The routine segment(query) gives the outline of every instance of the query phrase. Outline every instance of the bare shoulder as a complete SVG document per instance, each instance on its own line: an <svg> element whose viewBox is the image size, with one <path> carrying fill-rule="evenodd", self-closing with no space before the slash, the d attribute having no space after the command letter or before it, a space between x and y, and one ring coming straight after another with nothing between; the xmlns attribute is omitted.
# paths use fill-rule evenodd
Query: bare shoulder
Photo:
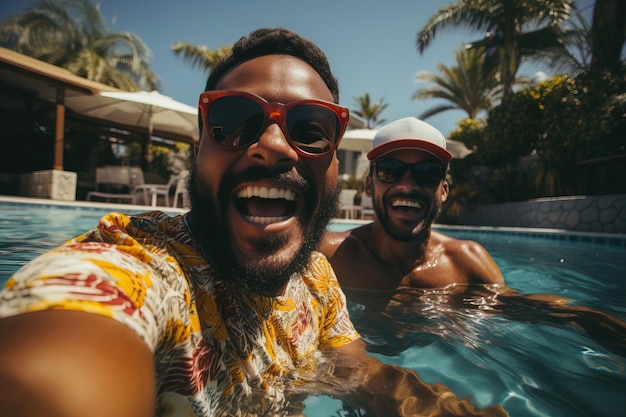
<svg viewBox="0 0 626 417"><path fill-rule="evenodd" d="M439 232L433 231L431 237L432 239L436 239L438 241L444 246L446 250L452 253L456 253L460 256L472 256L484 254L488 254L487 250L478 242L471 240L457 239Z"/></svg>
<svg viewBox="0 0 626 417"><path fill-rule="evenodd" d="M457 239L435 231L433 231L431 238L440 243L444 249L446 254L450 261L465 272L470 279L470 283L491 283L504 284L504 278L498 266L488 251L478 242L471 240L467 240Z"/></svg>
<svg viewBox="0 0 626 417"><path fill-rule="evenodd" d="M364 225L356 228L340 232L327 232L323 238L320 250L328 259L333 258L340 246L343 252L354 250L356 250L360 243L364 238L368 225Z"/></svg>
<svg viewBox="0 0 626 417"><path fill-rule="evenodd" d="M51 415L78 416L88 414L92 416L151 416L153 412L155 379L154 374L153 356L147 344L131 329L111 318L89 313L73 311L41 311L0 319L0 380L7 382L4 386L16 389L3 389L0 393L0 415L19 415L24 416Z"/></svg>
<svg viewBox="0 0 626 417"><path fill-rule="evenodd" d="M357 288L369 288L371 281L375 282L380 274L378 269L382 267L376 263L376 258L371 255L366 243L371 230L367 224L344 232L331 232L326 235L320 251L328 258L339 281L342 287Z"/></svg>
<svg viewBox="0 0 626 417"><path fill-rule="evenodd" d="M320 251L329 259L333 256L337 249L344 241L349 235L351 231L338 232L334 232L326 232L322 240Z"/></svg>

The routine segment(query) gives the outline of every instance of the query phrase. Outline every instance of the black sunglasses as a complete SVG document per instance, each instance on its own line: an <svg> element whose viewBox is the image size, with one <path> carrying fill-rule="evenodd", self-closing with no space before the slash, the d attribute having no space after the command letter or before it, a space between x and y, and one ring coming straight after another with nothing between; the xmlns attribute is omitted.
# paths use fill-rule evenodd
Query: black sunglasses
<svg viewBox="0 0 626 417"><path fill-rule="evenodd" d="M425 161L409 164L396 159L377 159L370 162L373 168L377 178L384 183L393 183L398 181L403 178L408 169L416 182L421 185L430 186L438 185L446 176L447 167L447 163L435 161Z"/></svg>
<svg viewBox="0 0 626 417"><path fill-rule="evenodd" d="M199 104L205 131L208 137L221 147L233 150L243 149L257 142L269 124L274 123L278 124L291 147L301 156L312 158L324 157L335 151L347 126L349 118L349 110L337 104L320 100L298 100L286 104L270 102L254 94L238 91L216 91L205 91L200 96Z"/></svg>

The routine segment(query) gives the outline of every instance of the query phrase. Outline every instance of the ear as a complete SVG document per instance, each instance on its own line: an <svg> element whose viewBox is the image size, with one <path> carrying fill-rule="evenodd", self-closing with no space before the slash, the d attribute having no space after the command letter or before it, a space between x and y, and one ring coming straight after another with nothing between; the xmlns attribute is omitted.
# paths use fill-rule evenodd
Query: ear
<svg viewBox="0 0 626 417"><path fill-rule="evenodd" d="M442 203L446 201L449 194L449 184L444 180L441 185L441 201Z"/></svg>
<svg viewBox="0 0 626 417"><path fill-rule="evenodd" d="M364 190L365 194L370 197L372 196L372 188L373 184L372 183L372 176L368 174L365 179L365 183Z"/></svg>

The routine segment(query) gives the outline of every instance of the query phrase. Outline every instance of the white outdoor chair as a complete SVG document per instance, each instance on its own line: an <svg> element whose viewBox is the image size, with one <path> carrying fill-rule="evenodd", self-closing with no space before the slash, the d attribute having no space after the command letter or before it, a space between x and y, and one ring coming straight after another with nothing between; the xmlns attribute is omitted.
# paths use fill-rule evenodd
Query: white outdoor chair
<svg viewBox="0 0 626 417"><path fill-rule="evenodd" d="M183 171L178 174L171 176L167 184L143 184L136 187L134 191L143 193L144 199L144 203L147 204L150 200L150 205L154 207L157 206L159 196L164 197L165 206L170 206L170 193L173 187L175 187L174 195L173 208L178 206L179 195L184 195L184 184L189 171Z"/></svg>
<svg viewBox="0 0 626 417"><path fill-rule="evenodd" d="M96 168L96 190L88 192L86 197L87 201L99 198L103 199L107 202L129 202L135 205L137 196L137 187L144 183L143 171L138 167L116 166L106 166L104 167Z"/></svg>
<svg viewBox="0 0 626 417"><path fill-rule="evenodd" d="M369 196L367 196L364 191L361 196L360 213L360 217L363 219L373 219L375 215L375 211L374 213L372 198Z"/></svg>
<svg viewBox="0 0 626 417"><path fill-rule="evenodd" d="M186 186L187 184L187 179L189 172L184 170L178 177L176 182L176 186L174 194L172 207L178 207L179 200L182 200L181 207L189 207L189 203L188 198Z"/></svg>
<svg viewBox="0 0 626 417"><path fill-rule="evenodd" d="M340 192L340 210L344 218L351 219L356 219L357 207L354 203L354 199L358 191L354 189L345 189Z"/></svg>

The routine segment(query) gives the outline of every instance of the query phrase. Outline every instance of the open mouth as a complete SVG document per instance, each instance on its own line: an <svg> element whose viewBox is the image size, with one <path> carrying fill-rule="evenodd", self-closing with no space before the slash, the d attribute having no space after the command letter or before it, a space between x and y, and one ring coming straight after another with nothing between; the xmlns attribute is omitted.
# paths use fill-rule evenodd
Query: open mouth
<svg viewBox="0 0 626 417"><path fill-rule="evenodd" d="M235 206L241 215L249 222L262 225L274 223L286 220L294 216L297 210L296 194L292 189L280 187L273 187L257 186L247 185L238 190L235 200Z"/></svg>
<svg viewBox="0 0 626 417"><path fill-rule="evenodd" d="M391 201L391 205L394 209L404 211L419 211L423 209L424 203L420 201L414 200L396 199Z"/></svg>

